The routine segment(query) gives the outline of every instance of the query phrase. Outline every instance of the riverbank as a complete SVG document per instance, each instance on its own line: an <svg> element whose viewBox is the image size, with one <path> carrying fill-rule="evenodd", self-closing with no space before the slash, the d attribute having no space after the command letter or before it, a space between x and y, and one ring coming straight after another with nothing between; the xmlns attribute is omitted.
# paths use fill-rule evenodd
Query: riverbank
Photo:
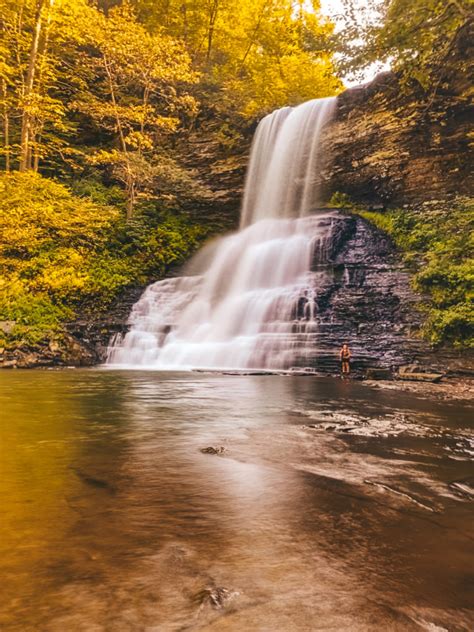
<svg viewBox="0 0 474 632"><path fill-rule="evenodd" d="M399 380L395 381L391 380L365 380L363 384L370 387L385 390L412 393L424 397L448 401L453 400L474 402L474 378L448 378L439 383L419 382L407 381Z"/></svg>

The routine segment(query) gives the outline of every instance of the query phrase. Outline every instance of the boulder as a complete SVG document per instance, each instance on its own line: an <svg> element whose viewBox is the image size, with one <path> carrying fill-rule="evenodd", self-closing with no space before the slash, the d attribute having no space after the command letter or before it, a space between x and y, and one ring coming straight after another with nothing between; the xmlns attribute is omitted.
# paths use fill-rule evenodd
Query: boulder
<svg viewBox="0 0 474 632"><path fill-rule="evenodd" d="M11 360L5 360L1 363L0 368L9 369L17 368L17 360L15 359Z"/></svg>
<svg viewBox="0 0 474 632"><path fill-rule="evenodd" d="M43 364L43 360L40 354L33 352L29 353L23 354L17 359L17 368L33 368L39 366Z"/></svg>
<svg viewBox="0 0 474 632"><path fill-rule="evenodd" d="M366 373L366 378L370 380L389 380L393 378L392 373L390 369L384 368L378 368L368 367Z"/></svg>
<svg viewBox="0 0 474 632"><path fill-rule="evenodd" d="M221 446L216 447L214 446L209 446L204 448L203 449L202 447L200 451L205 454L212 454L217 455L222 454L226 451L225 447Z"/></svg>
<svg viewBox="0 0 474 632"><path fill-rule="evenodd" d="M233 591L224 587L209 587L199 592L195 597L195 601L199 602L202 607L207 605L214 609L219 610L223 608L239 594L237 591Z"/></svg>

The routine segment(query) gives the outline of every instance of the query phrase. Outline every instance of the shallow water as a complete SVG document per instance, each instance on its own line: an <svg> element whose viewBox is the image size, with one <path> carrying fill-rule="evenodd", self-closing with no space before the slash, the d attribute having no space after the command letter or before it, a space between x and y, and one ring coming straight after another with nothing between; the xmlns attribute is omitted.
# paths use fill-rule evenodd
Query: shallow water
<svg viewBox="0 0 474 632"><path fill-rule="evenodd" d="M0 627L4 631L87 632L163 632L183 630L216 630L274 632L321 630L472 630L473 626L472 437L472 409L463 404L434 402L400 392L383 392L352 382L310 377L268 376L227 376L215 374L88 370L2 372L0 379L2 451L1 499L2 509ZM199 449L209 446L225 447L222 455L203 454Z"/></svg>

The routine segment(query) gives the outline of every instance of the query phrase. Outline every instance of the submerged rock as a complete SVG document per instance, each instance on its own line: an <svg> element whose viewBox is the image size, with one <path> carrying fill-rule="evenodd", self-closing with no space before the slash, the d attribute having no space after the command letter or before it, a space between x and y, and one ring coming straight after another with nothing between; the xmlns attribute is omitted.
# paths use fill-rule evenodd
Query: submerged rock
<svg viewBox="0 0 474 632"><path fill-rule="evenodd" d="M214 447L216 446L207 446L209 447L201 448L200 451L205 454L210 454L217 455L222 454L226 452L226 448L222 446Z"/></svg>
<svg viewBox="0 0 474 632"><path fill-rule="evenodd" d="M453 491L460 495L464 498L470 500L474 500L474 478L472 477L457 481L453 481L448 483L448 487Z"/></svg>
<svg viewBox="0 0 474 632"><path fill-rule="evenodd" d="M224 587L208 587L199 592L195 597L195 600L199 602L202 607L208 605L212 608L218 610L223 608L240 593L236 592Z"/></svg>

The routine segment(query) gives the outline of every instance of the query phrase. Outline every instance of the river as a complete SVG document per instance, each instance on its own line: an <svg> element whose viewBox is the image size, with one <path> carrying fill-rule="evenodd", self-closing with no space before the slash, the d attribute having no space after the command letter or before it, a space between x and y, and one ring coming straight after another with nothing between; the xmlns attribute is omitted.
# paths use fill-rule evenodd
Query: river
<svg viewBox="0 0 474 632"><path fill-rule="evenodd" d="M3 632L163 632L183 630L284 632L322 630L472 630L472 480L472 434L468 431L473 409L464 404L434 402L400 392L381 392L353 382L304 376L269 376L98 370L16 371L1 373L2 447L2 599L0 622ZM200 452L208 446L225 449L220 455Z"/></svg>

